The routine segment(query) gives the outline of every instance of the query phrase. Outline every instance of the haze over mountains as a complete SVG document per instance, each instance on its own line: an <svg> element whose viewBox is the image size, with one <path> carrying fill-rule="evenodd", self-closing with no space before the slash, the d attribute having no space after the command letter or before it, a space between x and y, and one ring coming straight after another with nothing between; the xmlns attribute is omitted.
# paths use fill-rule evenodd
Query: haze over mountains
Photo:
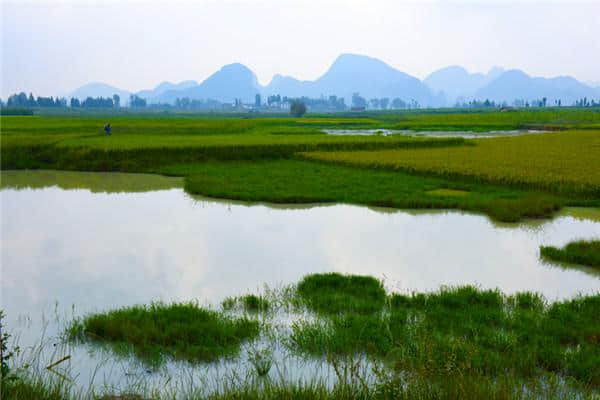
<svg viewBox="0 0 600 400"><path fill-rule="evenodd" d="M487 74L470 73L460 66L450 66L433 72L422 81L410 75L400 71L377 59L361 55L341 54L321 77L313 81L302 81L289 76L275 75L267 86L260 85L254 72L242 64L237 63L226 65L200 83L192 80L176 84L164 82L153 89L134 93L152 103L173 103L176 98L209 99L232 104L236 98L246 103L252 103L257 93L265 96L277 94L290 97L317 97L334 95L345 98L347 106L351 104L352 93L358 92L363 98L400 98L406 101L416 101L422 106L453 106L457 101L482 100L487 99L510 104L517 99L530 100L547 98L549 105L560 99L563 105L570 105L581 98L600 99L600 89L589 86L571 77L540 78L532 77L519 70L506 70L495 66ZM70 96L80 98L101 96L106 97L115 93L125 100L131 92L100 83L91 83L72 92Z"/></svg>

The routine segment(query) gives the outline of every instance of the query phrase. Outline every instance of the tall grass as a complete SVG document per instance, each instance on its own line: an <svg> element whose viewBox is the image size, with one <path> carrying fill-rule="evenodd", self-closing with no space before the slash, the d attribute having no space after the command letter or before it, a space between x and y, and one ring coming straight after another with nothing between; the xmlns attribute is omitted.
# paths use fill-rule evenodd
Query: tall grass
<svg viewBox="0 0 600 400"><path fill-rule="evenodd" d="M582 240L569 243L562 248L559 248L551 246L540 246L540 252L541 256L550 260L568 263L578 264L600 268L600 240L594 240L588 241Z"/></svg>
<svg viewBox="0 0 600 400"><path fill-rule="evenodd" d="M68 329L68 336L74 340L89 340L110 344L117 353L126 353L133 352L142 359L151 363L161 363L165 356L192 361L213 361L223 357L236 354L242 342L255 338L259 332L258 322L244 318L235 319L216 312L202 308L194 303L176 303L168 305L161 303L154 303L148 306L133 306L109 312L89 315L81 320L75 320Z"/></svg>
<svg viewBox="0 0 600 400"><path fill-rule="evenodd" d="M525 188L536 188L562 194L584 196L600 199L600 132L593 130L588 131L573 131L488 139L473 140L474 146L458 146L451 148L444 148L342 152L320 152L303 155L310 159L367 167L382 168L454 178L460 178L472 181L515 186Z"/></svg>

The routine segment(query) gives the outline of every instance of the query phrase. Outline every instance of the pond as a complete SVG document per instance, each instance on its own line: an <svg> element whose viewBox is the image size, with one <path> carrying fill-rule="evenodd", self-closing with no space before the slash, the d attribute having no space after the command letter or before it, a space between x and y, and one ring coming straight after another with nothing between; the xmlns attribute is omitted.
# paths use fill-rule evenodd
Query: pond
<svg viewBox="0 0 600 400"><path fill-rule="evenodd" d="M481 132L462 130L455 130L445 131L441 130L429 131L401 130L385 129L327 129L322 131L330 135L347 136L351 136L355 135L362 136L366 136L379 135L383 136L398 135L422 137L447 138L457 137L466 138L490 138L508 136L520 136L526 134L537 134L547 132L540 130L496 130Z"/></svg>
<svg viewBox="0 0 600 400"><path fill-rule="evenodd" d="M264 285L276 288L299 281L306 274L329 271L370 275L383 280L388 289L403 292L436 290L442 285L474 284L484 288L498 288L508 294L525 290L539 292L551 301L600 291L600 274L588 268L551 265L539 260L539 245L562 245L575 239L600 238L599 210L566 209L553 220L536 220L515 224L497 224L484 216L452 211L421 211L381 209L339 204L286 205L252 204L190 196L183 191L181 179L147 175L37 171L3 171L2 175L1 214L2 308L7 312L7 328L15 333L21 346L51 345L43 352L49 364L61 352L70 354L69 370L76 373L81 386L102 384L125 385L142 377L159 385L188 364L171 362L157 373L149 373L134 360L107 360L107 355L88 346L53 346L67 319L90 312L155 301L192 300L217 307L225 297L264 291ZM320 360L300 360L278 351L283 370L276 372L295 379L304 374L334 375ZM215 377L240 368L244 358L209 365L188 373Z"/></svg>

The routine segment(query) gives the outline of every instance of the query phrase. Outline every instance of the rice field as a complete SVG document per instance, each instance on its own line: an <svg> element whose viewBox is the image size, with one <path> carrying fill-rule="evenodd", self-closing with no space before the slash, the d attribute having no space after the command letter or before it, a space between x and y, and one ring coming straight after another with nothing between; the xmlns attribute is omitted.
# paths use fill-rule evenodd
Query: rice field
<svg viewBox="0 0 600 400"><path fill-rule="evenodd" d="M593 130L571 131L477 140L468 141L472 146L457 146L450 148L402 149L375 151L333 152L314 152L302 154L306 159L338 163L355 166L391 169L414 173L451 177L465 178L473 181L532 188L532 187L557 193L574 194L596 198L600 198L600 132Z"/></svg>
<svg viewBox="0 0 600 400"><path fill-rule="evenodd" d="M242 200L282 202L320 201L416 208L455 208L485 213L500 221L516 221L525 217L548 217L562 206L599 206L600 199L600 111L593 109L565 108L508 112L474 110L429 110L425 111L319 114L298 118L279 115L154 113L60 113L45 115L0 117L1 169L46 169L104 172L150 173L183 177L186 190L192 193ZM486 139L412 137L400 135L348 136L327 135L325 129L363 130L392 129L490 132L494 130L545 129L548 133ZM114 129L111 136L104 135L102 127L109 121ZM346 164L341 169L331 163Z"/></svg>

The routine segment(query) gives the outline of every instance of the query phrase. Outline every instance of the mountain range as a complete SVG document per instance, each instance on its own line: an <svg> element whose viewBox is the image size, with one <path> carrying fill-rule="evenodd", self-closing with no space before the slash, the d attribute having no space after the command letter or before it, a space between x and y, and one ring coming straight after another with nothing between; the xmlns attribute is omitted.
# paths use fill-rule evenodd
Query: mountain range
<svg viewBox="0 0 600 400"><path fill-rule="evenodd" d="M400 98L406 101L414 100L423 106L451 106L457 101L467 101L471 99L505 101L510 104L516 99L529 100L547 98L549 105L559 98L565 106L582 98L595 99L600 98L600 88L587 85L567 76L551 78L532 77L520 70L505 70L500 67L495 67L485 74L469 72L461 66L450 66L433 72L422 81L375 58L352 54L341 54L321 77L312 81L276 74L267 86L260 85L254 72L244 65L237 63L226 65L200 83L190 80L176 84L163 82L153 89L133 93L102 83L90 83L72 92L69 96L81 98L102 96L107 97L115 93L127 100L130 94L135 94L151 103L173 103L176 98L188 97L192 99L210 99L232 104L236 98L246 103L253 103L257 93L266 96L276 94L291 97L317 97L334 95L345 98L346 104L350 106L352 94L357 92L365 98Z"/></svg>

